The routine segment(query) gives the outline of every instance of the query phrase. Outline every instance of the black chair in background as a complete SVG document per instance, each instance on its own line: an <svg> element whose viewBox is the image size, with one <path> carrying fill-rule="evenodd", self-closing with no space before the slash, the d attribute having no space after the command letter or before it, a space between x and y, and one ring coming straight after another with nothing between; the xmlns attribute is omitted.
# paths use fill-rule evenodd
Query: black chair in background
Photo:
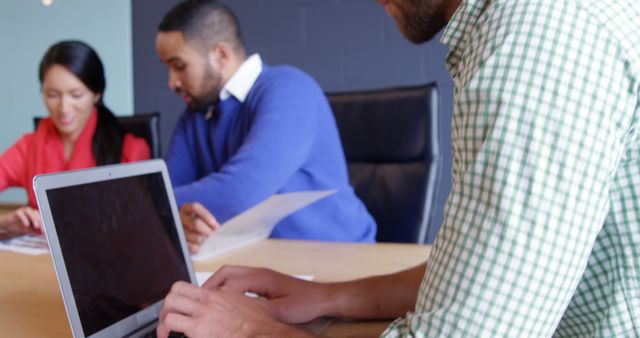
<svg viewBox="0 0 640 338"><path fill-rule="evenodd" d="M381 242L398 242L425 243L427 232L433 213L437 183L440 176L442 161L439 149L439 138L437 118L438 110L438 92L435 83L421 86L366 91L335 93L327 94L337 122L348 166L350 182L361 199L378 224L377 240Z"/></svg>
<svg viewBox="0 0 640 338"><path fill-rule="evenodd" d="M129 116L119 116L118 119L121 124L131 133L146 140L150 147L152 158L161 158L160 139L160 128L159 124L160 120L160 114L156 111L151 113L136 114Z"/></svg>
<svg viewBox="0 0 640 338"><path fill-rule="evenodd" d="M131 133L146 140L150 148L152 158L161 158L160 139L160 131L159 126L160 114L156 111L151 113L146 113L129 116L117 116L118 121ZM34 117L34 127L36 129L42 117Z"/></svg>

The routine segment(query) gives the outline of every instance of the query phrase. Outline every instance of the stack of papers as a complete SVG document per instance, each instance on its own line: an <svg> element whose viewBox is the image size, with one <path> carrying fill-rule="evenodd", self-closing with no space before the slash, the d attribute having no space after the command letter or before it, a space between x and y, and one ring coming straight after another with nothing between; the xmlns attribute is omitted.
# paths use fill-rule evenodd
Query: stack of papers
<svg viewBox="0 0 640 338"><path fill-rule="evenodd" d="M48 244L45 236L43 235L26 234L20 236L14 237L0 241L0 251L8 251L25 254L32 255L37 255L44 254L49 252Z"/></svg>

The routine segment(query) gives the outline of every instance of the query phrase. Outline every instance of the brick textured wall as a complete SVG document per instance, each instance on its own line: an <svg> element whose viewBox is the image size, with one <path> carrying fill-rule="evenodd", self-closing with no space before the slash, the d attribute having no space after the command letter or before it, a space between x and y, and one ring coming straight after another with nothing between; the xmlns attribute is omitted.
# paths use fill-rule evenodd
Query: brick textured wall
<svg viewBox="0 0 640 338"><path fill-rule="evenodd" d="M439 189L438 205L435 218L438 224L442 221L442 209L450 188L450 123L452 107L452 82L444 66L447 49L438 42L439 38L418 47L405 40L398 31L393 21L375 1L368 0L222 0L238 15L248 52L259 52L265 62L272 65L281 64L295 65L312 75L326 92L379 88L437 82L440 87L442 108L440 122L442 152L445 158L445 166ZM155 52L154 45L157 24L168 9L175 4L177 0L132 0L134 68L134 104L136 112L159 111L162 115L161 123L162 149L166 150L172 130L183 107L181 100L167 88L167 75ZM428 237L434 238L438 228L435 224Z"/></svg>

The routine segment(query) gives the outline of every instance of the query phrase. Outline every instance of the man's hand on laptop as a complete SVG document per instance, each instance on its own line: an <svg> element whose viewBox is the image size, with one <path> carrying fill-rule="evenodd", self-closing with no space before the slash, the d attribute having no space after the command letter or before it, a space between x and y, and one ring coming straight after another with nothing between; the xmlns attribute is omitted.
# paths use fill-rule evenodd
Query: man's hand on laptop
<svg viewBox="0 0 640 338"><path fill-rule="evenodd" d="M198 252L203 241L216 230L221 226L213 215L201 204L197 202L183 204L180 209L180 216L189 249L191 253L196 253Z"/></svg>
<svg viewBox="0 0 640 338"><path fill-rule="evenodd" d="M239 293L201 288L186 282L177 282L172 287L164 302L159 318L159 324L157 328L157 337L164 338L172 331L184 333L188 337L198 338L219 337L251 337L259 335L265 337L313 337L312 335L279 322L269 307L265 298L251 298Z"/></svg>
<svg viewBox="0 0 640 338"><path fill-rule="evenodd" d="M256 268L226 265L219 269L201 286L206 289L217 290L242 294L249 292L267 300L267 304L278 320L285 323L294 324L305 323L328 314L325 310L330 302L329 290L326 284L312 282L303 280L265 268Z"/></svg>

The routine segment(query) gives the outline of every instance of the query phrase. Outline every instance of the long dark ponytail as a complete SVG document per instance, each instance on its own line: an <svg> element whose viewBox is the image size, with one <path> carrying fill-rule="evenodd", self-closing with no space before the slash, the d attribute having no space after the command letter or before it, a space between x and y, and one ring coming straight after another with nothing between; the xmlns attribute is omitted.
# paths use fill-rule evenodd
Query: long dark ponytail
<svg viewBox="0 0 640 338"><path fill-rule="evenodd" d="M41 60L39 68L39 78L41 84L47 70L55 64L63 66L77 77L94 93L101 94L96 106L98 118L96 130L93 139L92 148L97 165L115 164L121 162L123 141L126 130L117 120L113 113L102 103L106 84L103 64L95 51L86 43L79 41L61 41L51 46Z"/></svg>

